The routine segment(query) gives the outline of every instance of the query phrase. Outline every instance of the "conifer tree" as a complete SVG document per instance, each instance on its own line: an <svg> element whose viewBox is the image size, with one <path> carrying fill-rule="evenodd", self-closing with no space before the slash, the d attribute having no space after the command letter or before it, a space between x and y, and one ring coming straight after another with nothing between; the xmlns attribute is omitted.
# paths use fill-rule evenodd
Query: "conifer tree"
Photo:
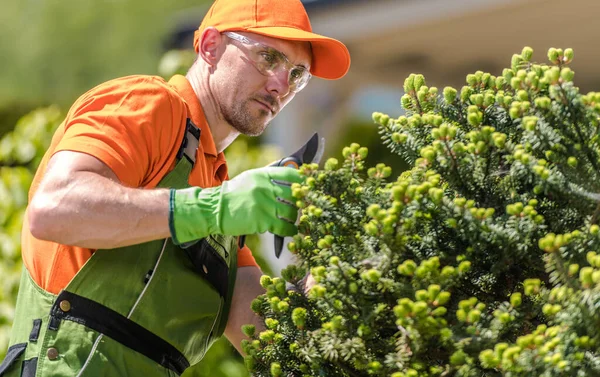
<svg viewBox="0 0 600 377"><path fill-rule="evenodd" d="M401 103L407 114L396 119L377 112L373 117L389 150L414 166L394 180L389 166L364 166L367 149L355 143L345 148L341 161L331 157L321 171L315 164L301 167L306 184L293 186L297 206L302 209L298 233L288 247L298 258L298 265L285 268L280 279L263 276L261 283L267 292L253 302L252 309L264 319L267 330L257 333L253 326L244 326L246 365L255 376L384 376L401 377L434 376L600 376L600 226L600 142L599 137L600 93L581 94L573 82L572 49L549 49L547 63L535 63L531 47L512 57L511 66L497 76L479 71L468 75L462 89L428 87L422 75L410 75L405 82ZM304 278L309 271L316 283L304 288Z"/></svg>

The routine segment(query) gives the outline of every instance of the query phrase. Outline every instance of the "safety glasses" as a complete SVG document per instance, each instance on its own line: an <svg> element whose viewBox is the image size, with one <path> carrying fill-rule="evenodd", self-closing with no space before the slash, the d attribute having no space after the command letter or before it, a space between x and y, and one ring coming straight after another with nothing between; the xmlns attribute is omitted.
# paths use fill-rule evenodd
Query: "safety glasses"
<svg viewBox="0 0 600 377"><path fill-rule="evenodd" d="M288 85L291 92L297 93L305 87L312 76L306 67L293 65L282 52L240 34L232 32L223 32L227 37L242 44L247 52L247 55L260 73L266 76L272 76L279 72L284 71L288 72Z"/></svg>

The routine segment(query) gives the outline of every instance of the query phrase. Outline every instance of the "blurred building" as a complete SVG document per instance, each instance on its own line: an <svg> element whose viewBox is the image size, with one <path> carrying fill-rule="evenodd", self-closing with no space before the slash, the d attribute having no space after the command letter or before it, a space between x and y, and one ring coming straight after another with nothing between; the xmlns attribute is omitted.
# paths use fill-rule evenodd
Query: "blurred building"
<svg viewBox="0 0 600 377"><path fill-rule="evenodd" d="M343 41L351 52L352 64L348 75L343 79L331 82L315 79L281 112L265 135L268 141L279 145L286 151L293 151L316 130L333 145L350 119L369 119L373 111L382 111L394 116L401 115L400 102L403 80L411 73L424 73L428 85L441 88L450 85L460 88L464 83L466 74L481 70L497 75L510 64L512 54L521 52L523 46L531 46L535 51L533 60L545 63L548 47L573 48L576 54L571 68L576 72L575 81L583 91L600 90L600 51L595 43L598 33L595 17L600 13L600 1L595 0L435 0L303 0L310 17L314 31ZM191 34L196 28L201 17L195 14L186 32L183 27L177 37L182 46L190 46ZM360 134L354 138L360 143Z"/></svg>
<svg viewBox="0 0 600 377"><path fill-rule="evenodd" d="M330 83L316 78L283 110L267 133L267 139L289 150L294 149L299 142L316 130L333 139L347 119L358 117L369 118L373 111L387 112L393 115L400 115L399 102L403 80L409 73L423 73L429 86L462 86L467 73L482 70L496 74L509 65L511 56L527 45L535 49L534 59L543 63L548 47L575 48L575 59L572 67L576 73L576 82L584 92L600 87L600 71L596 69L600 59L600 51L595 44L598 33L595 19L600 12L600 2L595 0L448 0L303 0L315 31L341 40L347 44L352 56L352 65L347 77ZM179 26L168 43L170 47L190 48L194 31L209 5L179 15L175 22Z"/></svg>
<svg viewBox="0 0 600 377"><path fill-rule="evenodd" d="M335 139L347 119L358 116L368 118L373 111L386 112L396 116L401 114L399 103L404 79L411 73L423 73L429 86L463 86L466 74L479 70L500 74L503 68L509 67L512 54L517 53L526 45L534 49L534 60L545 62L548 47L573 48L576 56L571 68L576 72L575 81L583 91L600 89L600 51L595 43L598 34L595 18L600 11L600 1L594 0L438 0L304 0L314 31L342 40L347 45L352 55L352 65L347 76L341 80L330 82L314 79L281 114L269 131L269 139L289 149L316 130L324 134L329 139Z"/></svg>

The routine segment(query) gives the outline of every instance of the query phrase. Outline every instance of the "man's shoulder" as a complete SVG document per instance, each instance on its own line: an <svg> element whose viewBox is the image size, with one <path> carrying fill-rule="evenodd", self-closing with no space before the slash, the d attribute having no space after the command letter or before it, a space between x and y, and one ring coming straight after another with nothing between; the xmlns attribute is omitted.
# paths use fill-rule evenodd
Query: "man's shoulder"
<svg viewBox="0 0 600 377"><path fill-rule="evenodd" d="M147 75L131 75L113 79L100 84L91 90L99 91L123 89L127 90L154 91L152 90L174 92L172 88L165 79L159 76Z"/></svg>
<svg viewBox="0 0 600 377"><path fill-rule="evenodd" d="M156 103L163 102L174 107L176 102L181 106L185 101L177 91L163 78L159 76L145 75L131 75L108 80L92 88L82 95L75 101L71 110L79 109L86 106L91 103L99 104L110 103L121 103L127 99L139 102L141 97L146 97L148 102ZM141 103L146 102L146 100L142 100Z"/></svg>

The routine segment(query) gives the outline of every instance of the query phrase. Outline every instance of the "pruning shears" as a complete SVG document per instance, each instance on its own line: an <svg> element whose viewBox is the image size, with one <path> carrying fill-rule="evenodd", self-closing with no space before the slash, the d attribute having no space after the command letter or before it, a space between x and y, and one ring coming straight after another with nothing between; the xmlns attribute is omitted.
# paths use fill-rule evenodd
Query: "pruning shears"
<svg viewBox="0 0 600 377"><path fill-rule="evenodd" d="M319 136L318 133L314 133L310 139L299 149L290 155L272 163L268 166L283 166L298 169L302 164L319 163L323 155L325 139ZM274 235L274 247L275 255L278 259L282 253L284 242L284 237L276 235Z"/></svg>

